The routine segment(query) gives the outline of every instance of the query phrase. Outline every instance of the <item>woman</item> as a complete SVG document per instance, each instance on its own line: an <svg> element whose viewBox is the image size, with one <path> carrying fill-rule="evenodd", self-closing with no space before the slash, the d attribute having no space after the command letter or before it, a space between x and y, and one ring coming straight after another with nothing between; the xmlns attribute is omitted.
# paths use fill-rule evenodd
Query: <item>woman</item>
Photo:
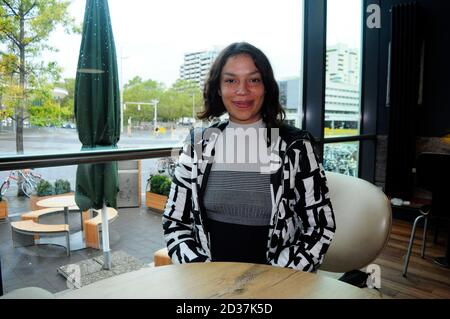
<svg viewBox="0 0 450 319"><path fill-rule="evenodd" d="M227 113L230 120L217 123L204 130L193 130L187 139L179 159L166 208L163 215L163 228L169 254L174 263L218 261L253 262L310 271L316 270L321 263L333 237L335 229L335 222L323 168L318 162L308 133L283 123L284 112L279 102L279 91L269 60L259 49L247 43L234 43L223 50L212 65L204 90L204 110L198 118L211 120Z"/></svg>

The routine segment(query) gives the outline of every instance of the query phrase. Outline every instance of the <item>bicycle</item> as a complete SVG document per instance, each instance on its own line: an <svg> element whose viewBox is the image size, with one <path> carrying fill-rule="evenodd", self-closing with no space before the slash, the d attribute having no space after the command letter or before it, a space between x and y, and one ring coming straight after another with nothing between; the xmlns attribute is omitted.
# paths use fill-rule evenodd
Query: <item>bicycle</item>
<svg viewBox="0 0 450 319"><path fill-rule="evenodd" d="M42 178L40 174L36 173L29 169L24 170L15 170L11 171L8 177L3 182L0 187L0 196L2 196L6 193L10 186L12 180L16 181L19 186L19 180L22 180L21 188L25 196L30 197L37 185Z"/></svg>
<svg viewBox="0 0 450 319"><path fill-rule="evenodd" d="M172 178L174 177L176 164L175 159L171 157L166 157L158 159L157 164L157 169L159 173L162 173L167 172L170 177Z"/></svg>
<svg viewBox="0 0 450 319"><path fill-rule="evenodd" d="M175 173L176 162L174 158L170 157L159 158L156 165L158 173L163 174L163 173L167 173L170 177L171 179L174 177ZM151 180L154 175L150 174L149 178L147 179L146 188L145 188L148 193L151 189Z"/></svg>

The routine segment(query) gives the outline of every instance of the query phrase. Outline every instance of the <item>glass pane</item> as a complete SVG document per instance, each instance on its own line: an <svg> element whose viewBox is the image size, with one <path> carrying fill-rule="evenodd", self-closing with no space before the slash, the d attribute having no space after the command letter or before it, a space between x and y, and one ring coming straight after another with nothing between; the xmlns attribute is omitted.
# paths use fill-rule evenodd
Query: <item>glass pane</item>
<svg viewBox="0 0 450 319"><path fill-rule="evenodd" d="M361 17L362 13L362 0L327 0L327 34L326 67L325 106L325 111L324 136L329 137L359 135L360 126L360 85L361 63L361 49L362 27Z"/></svg>
<svg viewBox="0 0 450 319"><path fill-rule="evenodd" d="M29 171L0 172L0 180L3 181L11 175L10 186L4 193L2 203L8 202L8 216L0 216L0 250L4 292L8 293L15 289L32 286L44 288L54 293L68 289L66 278L57 269L62 266L88 260L90 264L85 268L89 270L82 278L82 282L86 284L105 277L100 274L89 275L89 272L98 272L101 268L95 259L102 256L102 251L97 245L101 240L86 222L98 213L89 216L71 208L67 220L70 231L71 257L66 256L66 240L64 235L52 236L45 234L26 244L12 236L12 222L21 222L30 217L29 212L44 208L38 205L40 201L59 196L71 196L75 188L77 166L61 166L63 167L40 168ZM161 210L152 206L161 204L148 197L146 190L149 177L159 174L159 180L154 182L152 191L159 195L167 191L167 179L170 181L171 161L166 158L144 159L118 162L119 187L120 191L117 197L118 206L116 218L109 223L110 248L114 259L117 254L130 258L131 263L124 268L118 262L116 272L137 270L139 267L147 265L153 261L153 252L165 246L161 222ZM35 222L39 224L66 224L63 208L57 208L53 211L41 214ZM33 181L30 197L17 196L17 181L13 178L20 174L28 181L35 177L42 181L36 186ZM32 234L28 239L34 239Z"/></svg>
<svg viewBox="0 0 450 319"><path fill-rule="evenodd" d="M109 6L117 54L118 75L123 98L120 148L178 146L193 125L207 125L195 119L195 114L202 108L202 84L212 62L220 49L233 42L247 41L260 48L270 58L277 81L294 81L286 86L286 106L291 121L298 124L299 97L301 68L302 22L302 1L288 0L275 4L268 0L230 0L226 4L222 1L201 0L192 2L181 0L162 1L131 0L127 1L109 1ZM21 133L16 134L16 122L12 119L21 107L24 111L23 150L24 154L79 151L81 147L78 137L74 115L74 91L81 34L68 34L64 31L72 26L59 24L49 35L49 42L44 42L58 51L43 51L33 57L27 54L27 66L46 64L54 61L50 72L35 72L37 77L25 80L25 92L19 89L19 78L0 75L0 154L16 154L16 140ZM69 7L69 15L75 19L76 25L82 25L86 0L73 0ZM36 5L26 18L25 39L32 38L28 33L34 18L42 15ZM9 53L9 40L4 36L5 40L0 45L0 51ZM10 51L13 55L8 57L13 63L18 57L16 51ZM44 18L52 17L47 6ZM33 51L37 46L29 45Z"/></svg>
<svg viewBox="0 0 450 319"><path fill-rule="evenodd" d="M347 175L358 177L358 169L359 147L359 142L346 142L344 143L329 143L324 145L324 158L323 162L324 168L327 171L335 172Z"/></svg>

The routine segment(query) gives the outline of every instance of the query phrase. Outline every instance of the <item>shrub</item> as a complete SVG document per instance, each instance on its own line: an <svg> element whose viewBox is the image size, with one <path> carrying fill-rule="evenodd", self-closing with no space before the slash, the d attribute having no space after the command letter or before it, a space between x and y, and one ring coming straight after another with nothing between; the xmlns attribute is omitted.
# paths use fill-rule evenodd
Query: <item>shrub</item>
<svg viewBox="0 0 450 319"><path fill-rule="evenodd" d="M48 181L41 179L38 183L36 188L36 192L37 196L45 196L52 195L53 193L53 187Z"/></svg>
<svg viewBox="0 0 450 319"><path fill-rule="evenodd" d="M71 190L70 182L67 180L59 179L55 181L54 186L54 192L56 195L60 194L69 193Z"/></svg>
<svg viewBox="0 0 450 319"><path fill-rule="evenodd" d="M172 183L170 179L164 181L161 186L160 189L161 194L167 196L169 196L171 185Z"/></svg>
<svg viewBox="0 0 450 319"><path fill-rule="evenodd" d="M152 176L150 182L150 191L157 194L168 196L170 191L171 180L168 176L164 175L157 174Z"/></svg>

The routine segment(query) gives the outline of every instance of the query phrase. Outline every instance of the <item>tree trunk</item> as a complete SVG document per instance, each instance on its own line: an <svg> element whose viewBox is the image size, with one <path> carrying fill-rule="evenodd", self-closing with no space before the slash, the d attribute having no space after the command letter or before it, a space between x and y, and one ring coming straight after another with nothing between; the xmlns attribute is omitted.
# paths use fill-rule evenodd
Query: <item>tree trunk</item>
<svg viewBox="0 0 450 319"><path fill-rule="evenodd" d="M19 47L20 59L19 73L20 77L20 87L22 92L22 96L15 111L16 129L16 150L17 154L24 154L23 139L23 131L24 111L26 103L26 80L25 57L25 47L24 43L25 33L25 19L23 11L21 6L19 10L20 22L20 37L19 41L20 45ZM17 183L18 187L17 196L25 196L22 189L23 179L19 174Z"/></svg>

